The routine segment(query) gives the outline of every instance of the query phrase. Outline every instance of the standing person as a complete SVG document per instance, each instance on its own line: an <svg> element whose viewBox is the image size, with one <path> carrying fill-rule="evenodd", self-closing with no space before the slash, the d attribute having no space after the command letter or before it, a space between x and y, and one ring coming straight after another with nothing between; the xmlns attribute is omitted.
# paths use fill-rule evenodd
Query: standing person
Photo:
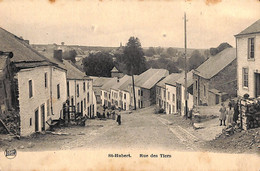
<svg viewBox="0 0 260 171"><path fill-rule="evenodd" d="M109 118L110 114L108 110L107 114L107 118Z"/></svg>
<svg viewBox="0 0 260 171"><path fill-rule="evenodd" d="M234 106L234 113L233 120L236 125L237 123L239 112L239 100L237 100L236 104Z"/></svg>
<svg viewBox="0 0 260 171"><path fill-rule="evenodd" d="M234 110L232 106L233 105L229 106L229 109L227 111L227 123L228 127L230 124L232 127L233 120Z"/></svg>
<svg viewBox="0 0 260 171"><path fill-rule="evenodd" d="M121 125L121 115L119 114L118 113L117 118L118 125Z"/></svg>
<svg viewBox="0 0 260 171"><path fill-rule="evenodd" d="M115 120L115 111L113 111L112 114L112 119Z"/></svg>
<svg viewBox="0 0 260 171"><path fill-rule="evenodd" d="M225 103L221 103L221 107L219 111L220 113L219 119L220 121L220 126L222 126L222 121L225 127L226 125L225 126L226 114L226 108L224 104Z"/></svg>

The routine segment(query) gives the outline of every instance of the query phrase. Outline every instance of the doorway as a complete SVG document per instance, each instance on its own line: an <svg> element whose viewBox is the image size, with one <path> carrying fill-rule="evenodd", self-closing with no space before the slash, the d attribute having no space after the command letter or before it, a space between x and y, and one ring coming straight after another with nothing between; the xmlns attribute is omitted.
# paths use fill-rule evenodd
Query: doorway
<svg viewBox="0 0 260 171"><path fill-rule="evenodd" d="M41 107L41 114L42 118L41 116L42 122L42 131L46 130L45 129L45 107L44 103Z"/></svg>
<svg viewBox="0 0 260 171"><path fill-rule="evenodd" d="M35 132L38 132L39 130L39 111L37 108L35 111Z"/></svg>
<svg viewBox="0 0 260 171"><path fill-rule="evenodd" d="M255 96L256 98L260 96L260 74L259 73L255 73Z"/></svg>

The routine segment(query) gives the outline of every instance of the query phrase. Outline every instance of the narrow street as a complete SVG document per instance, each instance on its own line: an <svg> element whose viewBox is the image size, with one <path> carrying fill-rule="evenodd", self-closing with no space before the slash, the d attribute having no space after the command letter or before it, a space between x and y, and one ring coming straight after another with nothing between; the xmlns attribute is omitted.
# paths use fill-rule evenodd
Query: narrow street
<svg viewBox="0 0 260 171"><path fill-rule="evenodd" d="M149 107L151 108L142 109L129 114L122 114L122 123L119 127L115 120L110 119L104 120L94 119L96 120L87 120L85 127L75 126L67 127L55 130L55 135L48 133L38 135L28 138L23 138L19 140L14 139L10 142L5 140L0 142L0 146L3 151L6 148L14 148L27 151L57 150L78 149L111 148L122 149L151 149L182 150L197 150L201 142L198 138L187 130L183 125L179 125L178 121L181 117L169 121L165 116L167 115L159 115L153 114L154 107ZM177 117L172 115L171 115L173 117Z"/></svg>

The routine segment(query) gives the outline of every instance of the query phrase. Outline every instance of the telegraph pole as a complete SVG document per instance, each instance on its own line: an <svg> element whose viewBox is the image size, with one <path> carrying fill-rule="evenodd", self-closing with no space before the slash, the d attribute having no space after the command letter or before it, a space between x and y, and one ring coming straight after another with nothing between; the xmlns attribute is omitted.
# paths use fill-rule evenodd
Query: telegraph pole
<svg viewBox="0 0 260 171"><path fill-rule="evenodd" d="M185 46L185 94L184 92L185 96L185 116L187 120L188 112L188 108L187 104L188 106L187 97L187 45L186 30L186 20L187 22L186 17L186 11L184 14L184 36L185 42L184 40Z"/></svg>

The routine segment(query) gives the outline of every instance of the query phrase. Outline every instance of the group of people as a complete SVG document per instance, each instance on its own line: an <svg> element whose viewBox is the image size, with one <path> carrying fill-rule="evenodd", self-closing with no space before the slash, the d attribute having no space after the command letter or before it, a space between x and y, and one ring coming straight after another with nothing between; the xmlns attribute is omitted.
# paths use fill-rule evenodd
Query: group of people
<svg viewBox="0 0 260 171"><path fill-rule="evenodd" d="M121 125L121 115L120 114L116 114L114 110L110 112L108 111L106 112L107 106L106 108L106 106L103 106L103 113L102 118L110 118L111 117L114 121L116 116L117 116L116 123L117 121L118 125ZM106 113L106 117L105 114L105 112ZM120 113L120 108L119 111Z"/></svg>
<svg viewBox="0 0 260 171"><path fill-rule="evenodd" d="M232 103L231 100L228 105L228 106L227 108L223 102L221 105L221 107L219 111L220 113L219 119L220 121L220 126L224 125L225 127L226 125L226 121L227 119L227 123L228 127L230 124L232 127L233 123L237 124L238 117L239 113L239 107L238 100L236 103Z"/></svg>

